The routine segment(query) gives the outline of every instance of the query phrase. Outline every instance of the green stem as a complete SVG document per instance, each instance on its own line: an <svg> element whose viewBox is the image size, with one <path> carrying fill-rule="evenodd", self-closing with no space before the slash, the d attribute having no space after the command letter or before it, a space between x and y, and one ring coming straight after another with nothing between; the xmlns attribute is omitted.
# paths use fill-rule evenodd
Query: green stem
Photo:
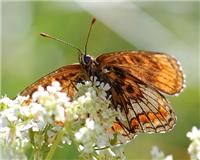
<svg viewBox="0 0 200 160"><path fill-rule="evenodd" d="M51 147L50 150L47 155L45 159L46 160L51 160L54 153L58 145L62 139L63 135L64 137L65 131L65 127L63 127L63 128L58 134L54 143Z"/></svg>
<svg viewBox="0 0 200 160"><path fill-rule="evenodd" d="M41 150L36 149L35 153L34 154L34 160L42 160L43 158L42 159L42 154Z"/></svg>
<svg viewBox="0 0 200 160"><path fill-rule="evenodd" d="M34 151L33 149L29 158L29 160L32 160L34 156Z"/></svg>
<svg viewBox="0 0 200 160"><path fill-rule="evenodd" d="M110 148L108 147L110 146L105 146L105 147L94 149L97 150L102 150Z"/></svg>

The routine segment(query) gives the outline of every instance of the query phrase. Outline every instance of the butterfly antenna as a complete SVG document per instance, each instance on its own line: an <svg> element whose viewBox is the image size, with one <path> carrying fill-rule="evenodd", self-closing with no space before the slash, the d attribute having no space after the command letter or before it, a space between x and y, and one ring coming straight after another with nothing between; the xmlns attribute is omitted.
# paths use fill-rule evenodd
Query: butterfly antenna
<svg viewBox="0 0 200 160"><path fill-rule="evenodd" d="M85 48L85 56L87 52L87 47L89 38L93 24L95 23L96 19L94 16L91 22L89 30L86 41Z"/></svg>
<svg viewBox="0 0 200 160"><path fill-rule="evenodd" d="M83 52L79 49L79 48L75 46L70 43L66 42L62 40L49 35L46 33L40 33L41 36L51 39L55 40L63 44L71 47L77 50L81 53Z"/></svg>

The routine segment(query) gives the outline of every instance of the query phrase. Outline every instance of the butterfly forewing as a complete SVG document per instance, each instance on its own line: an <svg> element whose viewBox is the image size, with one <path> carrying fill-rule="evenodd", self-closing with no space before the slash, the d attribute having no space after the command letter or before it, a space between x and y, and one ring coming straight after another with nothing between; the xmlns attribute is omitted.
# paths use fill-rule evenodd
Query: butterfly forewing
<svg viewBox="0 0 200 160"><path fill-rule="evenodd" d="M100 68L108 69L113 66L119 68L123 72L128 70L129 74L140 80L145 83L150 85L163 92L172 95L178 93L182 90L183 86L184 80L183 74L179 64L178 63L175 59L167 55L168 54L154 52L136 51L129 51L125 52L115 52L101 55L95 60L100 64Z"/></svg>
<svg viewBox="0 0 200 160"><path fill-rule="evenodd" d="M26 88L25 90L20 93L20 95L25 96L29 95L31 96L33 92L37 90L39 85L40 86L45 87L51 85L51 84L53 81L57 81L60 82L62 89L63 92L66 92L69 97L72 98L74 94L75 87L74 83L75 85L78 81L83 79L83 74L81 73L80 66L79 64L73 64L75 65L70 65L62 67L52 72L38 80L34 83Z"/></svg>

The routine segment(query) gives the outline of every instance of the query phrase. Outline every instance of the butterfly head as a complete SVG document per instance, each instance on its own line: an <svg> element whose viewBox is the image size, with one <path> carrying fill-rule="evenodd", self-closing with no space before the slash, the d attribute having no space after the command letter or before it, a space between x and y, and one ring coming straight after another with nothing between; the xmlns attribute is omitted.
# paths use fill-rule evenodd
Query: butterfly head
<svg viewBox="0 0 200 160"><path fill-rule="evenodd" d="M79 60L81 65L85 67L83 68L88 67L92 64L93 60L91 56L84 54L80 54L80 56Z"/></svg>

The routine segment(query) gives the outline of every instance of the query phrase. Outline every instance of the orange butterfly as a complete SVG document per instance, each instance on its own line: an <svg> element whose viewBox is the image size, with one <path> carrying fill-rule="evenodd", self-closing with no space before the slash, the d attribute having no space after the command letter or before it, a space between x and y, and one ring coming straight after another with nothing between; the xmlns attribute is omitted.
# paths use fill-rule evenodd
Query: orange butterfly
<svg viewBox="0 0 200 160"><path fill-rule="evenodd" d="M76 89L75 84L90 80L90 77L97 77L98 81L110 84L111 88L107 92L108 95L112 95L111 99L112 107L121 111L121 114L124 115L125 119L120 119L120 117L116 117L116 121L113 125L112 130L123 135L129 139L133 138L136 134L141 132L156 133L166 132L173 128L176 122L176 116L173 110L170 106L169 103L160 92L172 95L179 93L184 88L184 77L180 66L175 59L166 54L162 53L146 51L128 51L114 52L101 55L95 59L86 54L87 52L87 45L91 29L95 21L93 18L89 31L85 47L85 53L82 53L81 50L59 39L55 38L43 33L41 35L49 38L54 39L71 46L79 51L79 64L68 65L60 68L41 78L21 92L22 96L32 95L33 92L36 91L39 85L45 87L51 84L52 81L59 81L62 87L62 91L67 93L68 96L72 98Z"/></svg>

